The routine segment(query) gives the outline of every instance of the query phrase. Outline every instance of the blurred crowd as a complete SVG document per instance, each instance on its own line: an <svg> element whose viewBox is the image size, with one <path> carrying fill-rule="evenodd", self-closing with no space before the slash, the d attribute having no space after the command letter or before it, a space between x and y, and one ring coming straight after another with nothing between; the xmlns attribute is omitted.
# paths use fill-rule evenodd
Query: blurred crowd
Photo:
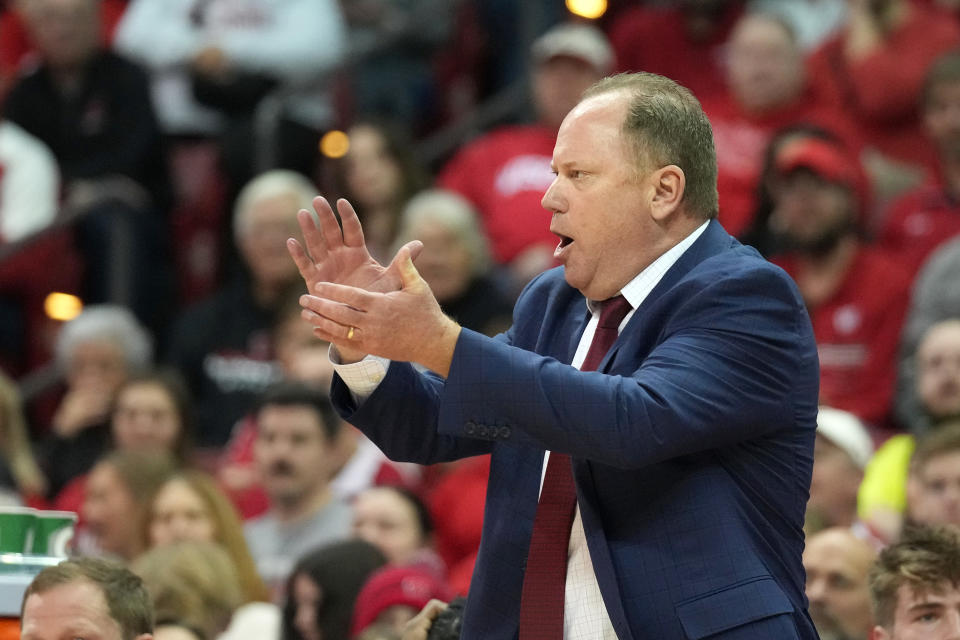
<svg viewBox="0 0 960 640"><path fill-rule="evenodd" d="M430 467L393 462L333 411L326 393L333 373L327 350L299 315L303 286L285 242L299 233L295 215L318 195L349 198L359 214L372 255L383 262L411 238L426 246L415 264L446 312L464 326L491 335L507 329L515 296L534 275L554 266L555 238L539 200L553 179L550 163L557 128L586 87L615 71L648 71L667 75L695 91L711 121L717 146L721 224L795 278L812 319L821 366L821 403L804 553L812 615L823 638L863 640L873 626L866 576L878 553L913 525L960 526L960 2L953 0L611 0L606 14L592 22L572 15L559 0L7 0L0 7L0 501L80 513L74 552L120 558L144 578L161 622L199 638L390 639L430 600L466 595L477 553L489 462L483 457ZM50 315L49 293L75 293L83 310L67 321Z"/></svg>

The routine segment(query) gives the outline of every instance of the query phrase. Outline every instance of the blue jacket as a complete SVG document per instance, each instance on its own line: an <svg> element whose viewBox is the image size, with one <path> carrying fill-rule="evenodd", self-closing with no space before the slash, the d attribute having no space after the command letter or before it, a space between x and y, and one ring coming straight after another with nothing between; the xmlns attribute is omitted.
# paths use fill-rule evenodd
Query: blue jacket
<svg viewBox="0 0 960 640"><path fill-rule="evenodd" d="M492 451L482 540L465 613L463 639L515 639L524 569L536 509L544 449L572 455L579 505L592 561L611 621L620 639L810 640L817 637L805 608L802 527L810 480L818 394L818 358L808 315L794 283L779 269L733 239L714 221L668 272L634 314L596 372L580 372L569 365L590 315L581 294L566 284L562 269L550 270L530 283L515 307L513 328L493 340L463 329L447 380L417 372L407 363L392 363L380 387L357 409L340 379L334 381L333 399L346 419L361 429L392 458L428 464Z"/></svg>

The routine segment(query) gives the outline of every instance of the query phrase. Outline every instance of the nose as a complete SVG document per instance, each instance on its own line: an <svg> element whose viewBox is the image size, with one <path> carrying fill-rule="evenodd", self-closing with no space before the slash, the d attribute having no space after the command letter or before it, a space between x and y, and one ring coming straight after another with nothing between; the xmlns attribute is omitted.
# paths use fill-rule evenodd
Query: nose
<svg viewBox="0 0 960 640"><path fill-rule="evenodd" d="M960 640L960 611L953 609L947 613L944 621L946 628L943 640Z"/></svg>
<svg viewBox="0 0 960 640"><path fill-rule="evenodd" d="M814 578L816 579L808 579L806 590L806 596L811 603L817 603L823 601L825 593L825 586L823 580Z"/></svg>
<svg viewBox="0 0 960 640"><path fill-rule="evenodd" d="M554 213L558 213L562 212L562 206L563 200L561 196L560 189L558 184L559 176L556 176L553 181L544 194L541 201L541 206L545 209Z"/></svg>

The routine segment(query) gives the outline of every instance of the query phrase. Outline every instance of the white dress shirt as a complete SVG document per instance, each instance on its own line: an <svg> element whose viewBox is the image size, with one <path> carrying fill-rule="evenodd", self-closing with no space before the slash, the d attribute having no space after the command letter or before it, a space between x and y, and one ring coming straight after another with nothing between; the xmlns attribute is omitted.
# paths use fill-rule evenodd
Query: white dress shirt
<svg viewBox="0 0 960 640"><path fill-rule="evenodd" d="M587 545L578 505L571 530L565 591L564 640L618 640L604 604ZM620 292L632 306L618 328L618 333L625 327L637 309L666 273L705 230L709 223L705 222L683 240L662 255L622 288ZM385 375L390 361L372 355L354 364L340 364L332 344L330 353L336 370L358 403L371 395ZM592 315L580 340L571 365L579 369L585 360L598 324L600 312L599 306L588 300L586 304ZM550 452L546 451L541 476L541 490Z"/></svg>

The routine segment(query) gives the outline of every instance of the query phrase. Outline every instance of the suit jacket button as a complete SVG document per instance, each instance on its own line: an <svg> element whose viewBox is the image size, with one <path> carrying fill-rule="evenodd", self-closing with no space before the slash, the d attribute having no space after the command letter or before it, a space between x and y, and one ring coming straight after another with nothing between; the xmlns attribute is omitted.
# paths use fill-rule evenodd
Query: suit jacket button
<svg viewBox="0 0 960 640"><path fill-rule="evenodd" d="M507 426L502 426L499 430L499 437L505 439L509 438L511 434L511 429Z"/></svg>
<svg viewBox="0 0 960 640"><path fill-rule="evenodd" d="M489 434L488 429L486 425L478 425L476 432L479 437L486 438Z"/></svg>
<svg viewBox="0 0 960 640"><path fill-rule="evenodd" d="M465 425L465 433L468 435L473 435L476 431L476 424L472 421L468 421Z"/></svg>

